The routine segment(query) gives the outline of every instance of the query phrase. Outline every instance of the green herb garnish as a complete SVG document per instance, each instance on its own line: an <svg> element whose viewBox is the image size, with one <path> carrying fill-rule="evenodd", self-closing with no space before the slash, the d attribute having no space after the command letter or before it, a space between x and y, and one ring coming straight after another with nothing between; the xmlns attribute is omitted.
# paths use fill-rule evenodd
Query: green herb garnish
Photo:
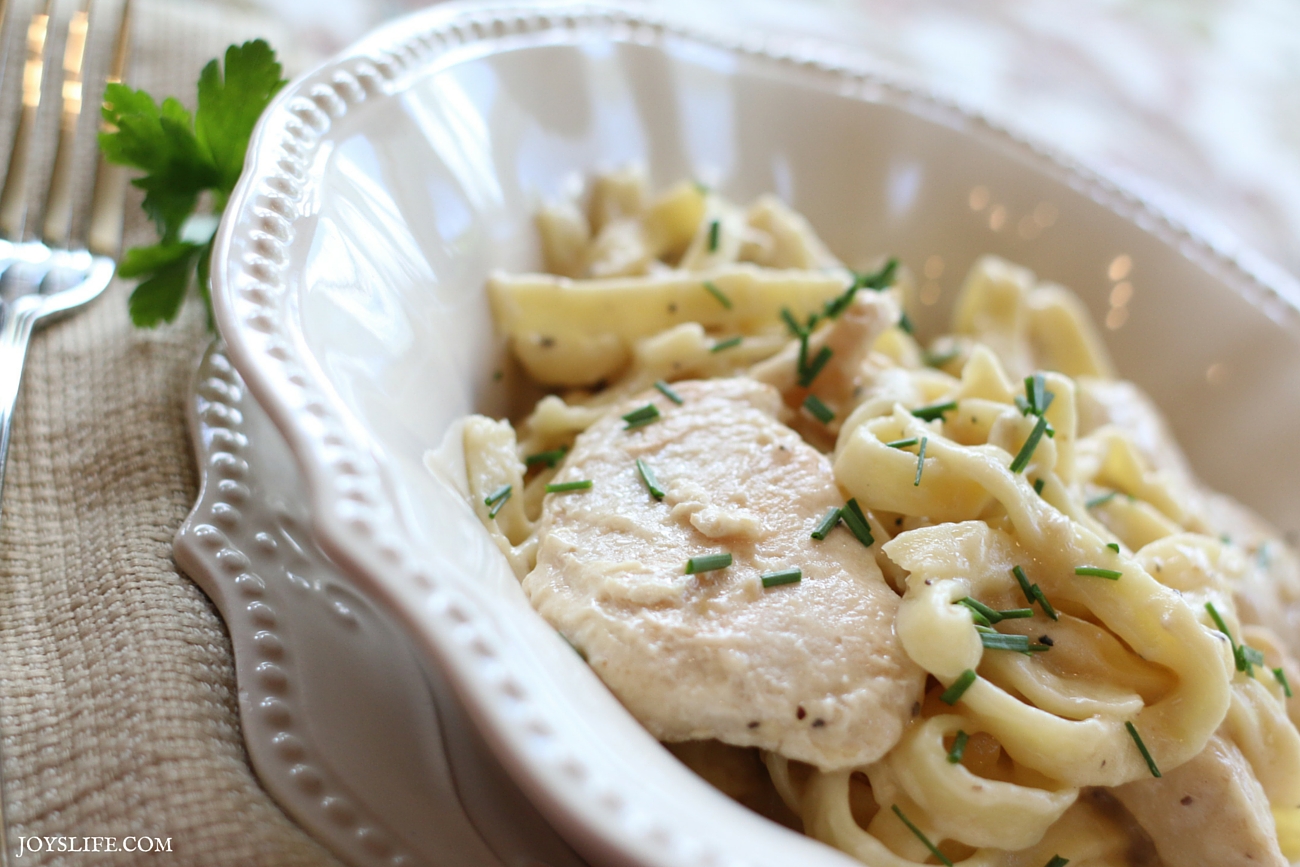
<svg viewBox="0 0 1300 867"><path fill-rule="evenodd" d="M861 287L879 291L883 290L893 284L896 271L899 263L896 258L892 257L876 272L855 273L856 281Z"/></svg>
<svg viewBox="0 0 1300 867"><path fill-rule="evenodd" d="M874 538L865 515L857 502L855 498L851 498L841 510L841 518L852 534L866 547L871 547L874 543Z"/></svg>
<svg viewBox="0 0 1300 867"><path fill-rule="evenodd" d="M720 228L720 221L715 219L711 221L708 232L708 252L716 252L718 248Z"/></svg>
<svg viewBox="0 0 1300 867"><path fill-rule="evenodd" d="M622 416L626 424L624 429L628 430L652 423L660 418L660 413L656 405L652 403L647 404Z"/></svg>
<svg viewBox="0 0 1300 867"><path fill-rule="evenodd" d="M999 610L998 613L1002 620L1013 619L1023 619L1030 618L1034 615L1032 608L1020 608L1014 609Z"/></svg>
<svg viewBox="0 0 1300 867"><path fill-rule="evenodd" d="M802 406L819 421L824 424L828 424L835 416L833 411L828 407L814 394L808 394Z"/></svg>
<svg viewBox="0 0 1300 867"><path fill-rule="evenodd" d="M155 245L129 248L118 267L118 276L142 278L129 299L130 316L135 326L152 328L175 319L196 273L200 295L209 302L208 275L213 239L219 216L240 177L252 130L263 110L286 82L273 50L261 39L227 47L223 67L215 58L202 69L198 82L197 109L193 116L174 98L166 98L160 107L148 93L117 82L106 85L101 116L113 131L99 133L99 147L107 162L128 166L146 173L132 183L146 192L142 206L156 228L160 240ZM201 198L211 202L212 214L198 213Z"/></svg>
<svg viewBox="0 0 1300 867"><path fill-rule="evenodd" d="M658 380L654 383L654 387L675 404L682 405L684 401L678 393L673 389L669 385L665 380Z"/></svg>
<svg viewBox="0 0 1300 867"><path fill-rule="evenodd" d="M914 327L907 313L904 310L901 314L897 325L901 330L910 335L914 333Z"/></svg>
<svg viewBox="0 0 1300 867"><path fill-rule="evenodd" d="M999 612L968 596L958 600L957 603L963 605L971 610L973 619L978 624L986 626L992 626L1003 619Z"/></svg>
<svg viewBox="0 0 1300 867"><path fill-rule="evenodd" d="M733 337L716 343L711 347L710 352L715 353L740 345L743 339L742 335Z"/></svg>
<svg viewBox="0 0 1300 867"><path fill-rule="evenodd" d="M648 491L654 499L661 500L665 495L664 491L660 488L656 477L653 471L643 459L638 458L635 462L638 473Z"/></svg>
<svg viewBox="0 0 1300 867"><path fill-rule="evenodd" d="M1146 763L1153 777L1159 778L1162 776L1157 766L1139 734L1134 724L1130 721L1126 721L1125 726L1128 732L1135 743Z"/></svg>
<svg viewBox="0 0 1300 867"><path fill-rule="evenodd" d="M907 448L918 444L919 440L915 437L902 439L889 442L884 444L888 447L899 449Z"/></svg>
<svg viewBox="0 0 1300 867"><path fill-rule="evenodd" d="M561 493L591 489L593 486L593 480L576 480L576 481L546 484L545 489L545 493Z"/></svg>
<svg viewBox="0 0 1300 867"><path fill-rule="evenodd" d="M725 309L732 309L733 305L731 300L716 285L713 281L703 281L703 287L720 302Z"/></svg>
<svg viewBox="0 0 1300 867"><path fill-rule="evenodd" d="M1018 473L1024 470L1031 458L1048 425L1047 419L1040 415L1036 424L1009 467L1011 472Z"/></svg>
<svg viewBox="0 0 1300 867"><path fill-rule="evenodd" d="M780 312L780 315L790 332L792 337L798 338L804 336L804 331L788 307L783 307Z"/></svg>
<svg viewBox="0 0 1300 867"><path fill-rule="evenodd" d="M1285 696L1289 699L1293 697L1292 691L1285 673L1281 667L1271 669L1272 673L1275 678L1283 688Z"/></svg>
<svg viewBox="0 0 1300 867"><path fill-rule="evenodd" d="M686 563L685 574L694 574L723 569L732 565L733 559L731 553L725 552L690 558Z"/></svg>
<svg viewBox="0 0 1300 867"><path fill-rule="evenodd" d="M911 410L911 414L916 417L925 421L932 421L936 419L942 419L945 413L956 410L958 405L956 401L949 401L941 403L921 407Z"/></svg>
<svg viewBox="0 0 1300 867"><path fill-rule="evenodd" d="M961 353L960 348L955 348L943 353L934 353L927 350L922 353L922 360L925 365L934 368L941 368L957 358Z"/></svg>
<svg viewBox="0 0 1300 867"><path fill-rule="evenodd" d="M955 704L976 680L978 676L974 670L967 669L939 696L943 702L951 706Z"/></svg>
<svg viewBox="0 0 1300 867"><path fill-rule="evenodd" d="M1120 553L1120 547L1118 543L1111 542L1113 543L1107 543L1106 547L1111 550L1116 554Z"/></svg>
<svg viewBox="0 0 1300 867"><path fill-rule="evenodd" d="M535 464L543 463L550 468L554 468L567 452L567 448L561 447L552 450L536 453L525 458L526 465L531 467Z"/></svg>
<svg viewBox="0 0 1300 867"><path fill-rule="evenodd" d="M800 387L808 387L822 370L831 358L833 353L829 347L823 345L816 356L810 363L801 364L798 375L798 379ZM801 346L800 362L806 362L806 349Z"/></svg>
<svg viewBox="0 0 1300 867"><path fill-rule="evenodd" d="M1254 676L1253 665L1264 666L1264 658L1262 653L1256 649L1247 645L1236 643L1224 620L1212 602L1206 602L1205 607L1217 627L1228 639L1233 652L1235 665L1238 670L1252 677Z"/></svg>
<svg viewBox="0 0 1300 867"><path fill-rule="evenodd" d="M820 541L824 539L839 522L841 518L841 508L832 507L823 517L811 534L812 538Z"/></svg>
<svg viewBox="0 0 1300 867"><path fill-rule="evenodd" d="M510 498L512 493L512 486L508 484L500 487L487 496L484 500L485 506L489 508L488 519L495 519L500 510Z"/></svg>
<svg viewBox="0 0 1300 867"><path fill-rule="evenodd" d="M1091 509L1106 504L1116 496L1118 492L1113 490L1104 494L1091 498L1085 502L1085 507Z"/></svg>
<svg viewBox="0 0 1300 867"><path fill-rule="evenodd" d="M1037 602L1048 617L1054 621L1058 620L1058 616L1038 584L1030 584L1021 566L1017 565L1012 570L1013 574L1021 588L1028 602L1031 606Z"/></svg>
<svg viewBox="0 0 1300 867"><path fill-rule="evenodd" d="M1037 478L1034 482L1033 486L1036 494L1041 495L1045 485L1045 480L1041 478Z"/></svg>
<svg viewBox="0 0 1300 867"><path fill-rule="evenodd" d="M948 751L947 758L948 762L954 764L959 764L964 754L964 750L966 746L969 736L964 730L959 730L956 734L952 748Z"/></svg>
<svg viewBox="0 0 1300 867"><path fill-rule="evenodd" d="M932 843L920 829L907 818L895 803L891 809L905 825L929 850L941 863L947 867L953 867L953 863Z"/></svg>
<svg viewBox="0 0 1300 867"><path fill-rule="evenodd" d="M1063 857L1058 854L1053 856L1053 857L1044 867L1066 867L1069 863L1069 859Z"/></svg>
<svg viewBox="0 0 1300 867"><path fill-rule="evenodd" d="M919 486L921 482L924 465L925 453L928 442L928 437L921 437L917 458L917 467L914 482L914 486Z"/></svg>
<svg viewBox="0 0 1300 867"><path fill-rule="evenodd" d="M802 578L802 573L800 568L797 567L769 573L765 573L761 575L761 581L762 585L765 589L788 584L800 582Z"/></svg>
<svg viewBox="0 0 1300 867"><path fill-rule="evenodd" d="M1026 636L1013 634L1004 634L993 631L979 631L979 637L984 648L992 650L1004 650L1022 652L1028 652L1030 648L1030 642Z"/></svg>
<svg viewBox="0 0 1300 867"><path fill-rule="evenodd" d="M1074 570L1074 574L1081 576L1097 577L1109 580L1119 580L1122 576L1122 571L1107 569L1101 567L1089 566L1078 566Z"/></svg>

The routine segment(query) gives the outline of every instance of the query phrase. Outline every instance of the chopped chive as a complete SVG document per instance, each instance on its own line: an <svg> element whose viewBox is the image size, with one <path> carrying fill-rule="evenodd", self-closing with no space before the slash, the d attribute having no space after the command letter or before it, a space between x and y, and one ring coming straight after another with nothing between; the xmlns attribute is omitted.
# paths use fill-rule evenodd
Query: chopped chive
<svg viewBox="0 0 1300 867"><path fill-rule="evenodd" d="M1002 615L996 610L968 596L961 599L957 600L958 604L962 604L978 615L986 621L985 625L992 626L1003 619Z"/></svg>
<svg viewBox="0 0 1300 867"><path fill-rule="evenodd" d="M921 407L911 410L912 415L925 421L932 421L936 419L942 419L944 414L957 409L957 401L949 401L941 403Z"/></svg>
<svg viewBox="0 0 1300 867"><path fill-rule="evenodd" d="M512 485L507 484L502 486L494 491L485 498L484 503L489 509L488 515L489 519L495 519L497 515L511 496L512 492Z"/></svg>
<svg viewBox="0 0 1300 867"><path fill-rule="evenodd" d="M919 486L921 482L924 465L925 453L928 442L928 437L922 437L920 443L917 459L917 467L914 482L914 486Z"/></svg>
<svg viewBox="0 0 1300 867"><path fill-rule="evenodd" d="M1120 553L1120 547L1118 543L1107 543L1106 547L1111 550L1115 553Z"/></svg>
<svg viewBox="0 0 1300 867"><path fill-rule="evenodd" d="M649 403L622 416L626 423L625 430L636 428L652 423L660 418L660 414L657 406L653 403Z"/></svg>
<svg viewBox="0 0 1300 867"><path fill-rule="evenodd" d="M1249 663L1254 666L1264 666L1265 662L1264 654L1258 649L1244 643L1238 646L1242 654Z"/></svg>
<svg viewBox="0 0 1300 867"><path fill-rule="evenodd" d="M1159 778L1162 776L1157 766L1147 748L1141 738L1134 724L1130 721L1126 721L1125 727L1137 746L1149 769L1153 777Z"/></svg>
<svg viewBox="0 0 1300 867"><path fill-rule="evenodd" d="M1038 584L1030 584L1021 566L1017 565L1012 570L1013 574L1021 588L1028 602L1031 606L1037 602L1048 617L1054 621L1058 620L1058 616Z"/></svg>
<svg viewBox="0 0 1300 867"><path fill-rule="evenodd" d="M1104 494L1091 498L1085 502L1085 507L1091 509L1106 504L1115 497L1119 492L1113 490Z"/></svg>
<svg viewBox="0 0 1300 867"><path fill-rule="evenodd" d="M663 380L658 380L654 383L654 387L675 404L682 405L684 401L678 393L670 387L668 383Z"/></svg>
<svg viewBox="0 0 1300 867"><path fill-rule="evenodd" d="M1013 567L1012 572L1023 592L1029 604L1032 605L1036 600L1032 587L1025 574L1021 566L1018 565Z"/></svg>
<svg viewBox="0 0 1300 867"><path fill-rule="evenodd" d="M1026 396L1031 412L1041 415L1043 411L1045 383L1042 373L1036 373L1030 376L1025 377L1024 382Z"/></svg>
<svg viewBox="0 0 1300 867"><path fill-rule="evenodd" d="M852 534L866 547L870 547L875 543L867 520L855 498L851 498L841 510L841 518Z"/></svg>
<svg viewBox="0 0 1300 867"><path fill-rule="evenodd" d="M943 353L934 353L927 350L922 353L922 360L925 365L934 368L941 368L957 358L961 353L960 348L955 348Z"/></svg>
<svg viewBox="0 0 1300 867"><path fill-rule="evenodd" d="M545 487L545 493L561 493L591 489L593 486L593 480L576 480L576 481L548 484Z"/></svg>
<svg viewBox="0 0 1300 867"><path fill-rule="evenodd" d="M1037 601L1044 612L1051 620L1056 621L1059 619L1057 612L1050 603L1038 584L1033 584L1032 590Z"/></svg>
<svg viewBox="0 0 1300 867"><path fill-rule="evenodd" d="M743 339L742 335L733 337L716 343L711 347L710 352L715 353L740 345Z"/></svg>
<svg viewBox="0 0 1300 867"><path fill-rule="evenodd" d="M1033 617L1033 608L1019 608L1015 609L1000 610L996 612L1002 620L1013 619L1024 619Z"/></svg>
<svg viewBox="0 0 1300 867"><path fill-rule="evenodd" d="M978 676L974 670L967 669L939 696L943 702L949 705L954 705L976 680Z"/></svg>
<svg viewBox="0 0 1300 867"><path fill-rule="evenodd" d="M588 662L588 658L585 652L566 636L562 633L557 631L557 634L584 662Z"/></svg>
<svg viewBox="0 0 1300 867"><path fill-rule="evenodd" d="M540 463L545 463L547 467L554 468L567 452L566 448L562 447L556 449L537 453L526 457L525 460L526 465L530 466Z"/></svg>
<svg viewBox="0 0 1300 867"><path fill-rule="evenodd" d="M1045 480L1041 478L1035 480L1033 486L1036 494L1041 495L1045 485Z"/></svg>
<svg viewBox="0 0 1300 867"><path fill-rule="evenodd" d="M1028 652L1030 642L1026 636L1013 634L1003 634L995 632L979 632L980 639L984 648L994 650L1002 650Z"/></svg>
<svg viewBox="0 0 1300 867"><path fill-rule="evenodd" d="M1010 472L1017 473L1023 471L1028 464L1038 444L1047 428L1048 423L1045 417L1040 416L1033 429L1010 465Z"/></svg>
<svg viewBox="0 0 1300 867"><path fill-rule="evenodd" d="M953 863L932 843L920 829L907 818L895 803L891 809L907 827L929 850L940 862L948 867L953 867Z"/></svg>
<svg viewBox="0 0 1300 867"><path fill-rule="evenodd" d="M841 519L841 508L832 507L823 517L811 534L812 538L820 541L825 539L829 533Z"/></svg>
<svg viewBox="0 0 1300 867"><path fill-rule="evenodd" d="M1292 691L1285 673L1281 667L1271 669L1273 675L1283 688L1285 696L1289 699L1293 697Z"/></svg>
<svg viewBox="0 0 1300 867"><path fill-rule="evenodd" d="M635 462L637 470L642 480L651 496L660 501L665 495L664 491L659 487L658 481L653 471L644 460L638 458Z"/></svg>
<svg viewBox="0 0 1300 867"><path fill-rule="evenodd" d="M783 307L780 314L787 327L791 333L791 336L796 338L804 336L804 331L788 307Z"/></svg>
<svg viewBox="0 0 1300 867"><path fill-rule="evenodd" d="M823 346L812 362L802 366L799 372L799 386L808 387L829 361L833 353L830 347ZM806 360L806 352L802 355Z"/></svg>
<svg viewBox="0 0 1300 867"><path fill-rule="evenodd" d="M823 424L828 424L835 416L833 411L828 408L815 394L809 394L804 401L803 406L811 414Z"/></svg>
<svg viewBox="0 0 1300 867"><path fill-rule="evenodd" d="M765 589L788 584L800 582L802 579L802 573L800 568L797 567L769 573L765 573L761 575L761 581L762 585Z"/></svg>
<svg viewBox="0 0 1300 867"><path fill-rule="evenodd" d="M1215 623L1216 627L1235 645L1233 641L1232 635L1223 619L1212 602L1205 602L1205 608Z"/></svg>
<svg viewBox="0 0 1300 867"><path fill-rule="evenodd" d="M1026 416L1032 414L1032 408L1029 402L1023 397L1017 394L1014 398L1014 403L1022 415Z"/></svg>
<svg viewBox="0 0 1300 867"><path fill-rule="evenodd" d="M703 287L719 301L725 309L732 309L733 305L731 300L711 281L703 281Z"/></svg>
<svg viewBox="0 0 1300 867"><path fill-rule="evenodd" d="M914 326L906 312L904 311L900 316L900 318L897 324L900 329L909 335L914 334Z"/></svg>
<svg viewBox="0 0 1300 867"><path fill-rule="evenodd" d="M1053 856L1053 857L1044 867L1066 867L1069 863L1069 859L1063 857L1058 854Z"/></svg>
<svg viewBox="0 0 1300 867"><path fill-rule="evenodd" d="M1119 580L1123 574L1121 571L1086 565L1075 568L1074 573L1079 576L1086 576L1103 578L1109 580Z"/></svg>
<svg viewBox="0 0 1300 867"><path fill-rule="evenodd" d="M732 565L733 559L731 553L724 552L715 554L703 555L691 558L687 562L685 569L685 574L692 574L723 569Z"/></svg>
<svg viewBox="0 0 1300 867"><path fill-rule="evenodd" d="M714 252L718 249L720 226L720 221L715 219L710 224L708 236L708 248L709 252Z"/></svg>
<svg viewBox="0 0 1300 867"><path fill-rule="evenodd" d="M886 288L892 284L899 263L897 258L891 257L878 271L874 272L857 274L857 283L864 288L880 291Z"/></svg>
<svg viewBox="0 0 1300 867"><path fill-rule="evenodd" d="M828 318L837 318L852 302L856 294L863 285L863 275L852 271L853 277L846 289L838 296L825 302L823 306L823 313Z"/></svg>
<svg viewBox="0 0 1300 867"><path fill-rule="evenodd" d="M1039 415L1045 415L1055 397L1055 393L1049 390L1044 392L1043 401L1039 411ZM1054 431L1049 428L1048 435L1050 436L1054 436Z"/></svg>
<svg viewBox="0 0 1300 867"><path fill-rule="evenodd" d="M960 729L956 734L952 748L948 751L947 758L948 762L954 764L960 763L969 737L967 733Z"/></svg>
<svg viewBox="0 0 1300 867"><path fill-rule="evenodd" d="M919 440L915 437L902 439L889 442L884 444L888 447L900 449L907 448L918 444Z"/></svg>

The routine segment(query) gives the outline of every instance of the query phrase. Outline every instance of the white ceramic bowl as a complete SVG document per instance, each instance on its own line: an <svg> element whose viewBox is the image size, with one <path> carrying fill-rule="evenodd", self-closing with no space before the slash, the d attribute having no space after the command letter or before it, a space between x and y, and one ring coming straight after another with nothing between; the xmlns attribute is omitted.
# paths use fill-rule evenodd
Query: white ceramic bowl
<svg viewBox="0 0 1300 867"><path fill-rule="evenodd" d="M1124 324L1106 335L1120 370L1154 394L1205 480L1255 506L1291 532L1300 527L1300 467L1288 449L1300 439L1300 290L1282 274L1215 249L1128 194L942 100L881 79L829 48L695 33L632 6L529 4L444 5L391 24L285 89L258 126L243 179L229 204L212 262L217 318L236 367L289 443L308 485L317 538L329 555L398 616L420 652L442 669L503 763L553 823L594 863L623 865L846 864L847 857L748 813L696 778L649 737L532 609L460 493L425 470L421 457L463 413L506 410L512 383L493 381L503 362L482 289L489 269L538 267L532 216L538 204L596 170L641 161L657 185L696 176L740 200L774 190L808 216L836 252L851 262L891 252L921 273L934 255L943 261L939 299L918 325L935 330L966 267L981 252L996 252L1076 289L1101 321L1116 281L1132 285Z"/></svg>

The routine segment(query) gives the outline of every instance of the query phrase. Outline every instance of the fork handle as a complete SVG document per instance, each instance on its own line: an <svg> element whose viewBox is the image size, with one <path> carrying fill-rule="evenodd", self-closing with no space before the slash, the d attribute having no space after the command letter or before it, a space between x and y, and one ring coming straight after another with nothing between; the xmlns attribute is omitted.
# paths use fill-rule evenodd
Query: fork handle
<svg viewBox="0 0 1300 867"><path fill-rule="evenodd" d="M2 503L6 460L14 411L16 406L24 363L33 328L39 313L39 306L24 302L29 298L18 298L13 304L0 305L0 312L3 316L0 326L0 501ZM0 841L4 830L0 825ZM2 802L2 789L0 789L0 802Z"/></svg>

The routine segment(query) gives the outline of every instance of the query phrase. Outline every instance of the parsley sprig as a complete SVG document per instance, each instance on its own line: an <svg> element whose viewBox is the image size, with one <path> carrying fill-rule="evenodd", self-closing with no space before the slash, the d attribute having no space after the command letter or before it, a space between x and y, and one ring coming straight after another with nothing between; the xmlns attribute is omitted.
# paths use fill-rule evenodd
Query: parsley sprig
<svg viewBox="0 0 1300 867"><path fill-rule="evenodd" d="M108 161L145 172L131 183L145 191L143 207L160 236L156 244L128 249L117 270L121 276L141 278L128 303L134 325L152 328L176 318L194 274L202 297L208 302L208 275L213 239L219 216L241 174L252 130L263 110L286 82L273 50L262 39L228 47L223 66L215 58L202 69L197 87L197 109L193 115L174 97L164 99L160 106L150 94L113 82L105 89L102 115L114 130L99 134L100 149ZM200 202L206 193L211 205L211 213L200 213Z"/></svg>

